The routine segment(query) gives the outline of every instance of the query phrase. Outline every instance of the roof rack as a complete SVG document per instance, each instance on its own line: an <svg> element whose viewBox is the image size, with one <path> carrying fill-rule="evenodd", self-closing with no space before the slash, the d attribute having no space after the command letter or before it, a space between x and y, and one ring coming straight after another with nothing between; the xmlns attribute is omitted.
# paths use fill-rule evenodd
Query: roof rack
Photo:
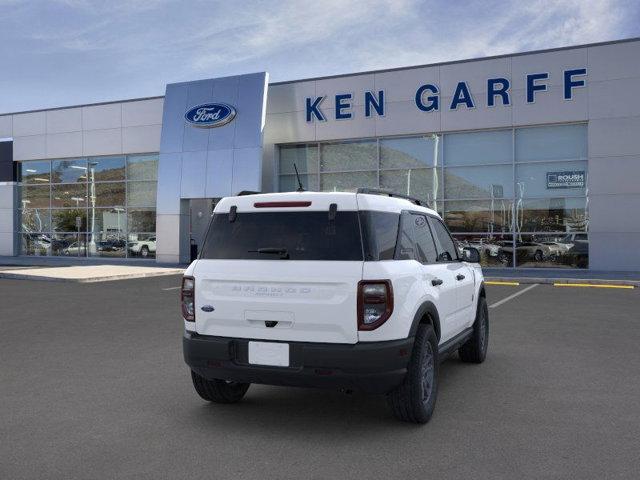
<svg viewBox="0 0 640 480"><path fill-rule="evenodd" d="M408 200L417 205L429 207L427 203L420 200L414 197L402 194L395 193L389 190L382 189L368 188L358 188L356 192L358 194L367 194L380 195L403 199Z"/></svg>

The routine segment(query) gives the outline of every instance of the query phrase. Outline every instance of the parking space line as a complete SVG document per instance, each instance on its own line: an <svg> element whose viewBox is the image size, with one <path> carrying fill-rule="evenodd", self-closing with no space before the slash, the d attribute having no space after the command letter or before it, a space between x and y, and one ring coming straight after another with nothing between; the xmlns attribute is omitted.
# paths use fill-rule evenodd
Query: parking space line
<svg viewBox="0 0 640 480"><path fill-rule="evenodd" d="M484 281L485 285L492 285L511 286L518 286L521 284L518 282L498 281Z"/></svg>
<svg viewBox="0 0 640 480"><path fill-rule="evenodd" d="M556 287L578 287L597 288L632 289L636 288L631 285L620 285L598 284L572 283L554 283L553 285Z"/></svg>
<svg viewBox="0 0 640 480"><path fill-rule="evenodd" d="M182 288L179 286L176 287L162 288L162 290L167 291L172 290L176 290Z"/></svg>
<svg viewBox="0 0 640 480"><path fill-rule="evenodd" d="M521 295L539 285L537 284L533 284L529 286L497 302L496 302L489 306L489 308L495 308Z"/></svg>

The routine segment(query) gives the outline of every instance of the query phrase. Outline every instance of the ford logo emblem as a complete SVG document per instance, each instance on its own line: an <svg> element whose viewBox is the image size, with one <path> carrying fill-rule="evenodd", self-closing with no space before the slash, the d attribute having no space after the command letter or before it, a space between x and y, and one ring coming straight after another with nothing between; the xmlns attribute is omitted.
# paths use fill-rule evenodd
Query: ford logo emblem
<svg viewBox="0 0 640 480"><path fill-rule="evenodd" d="M185 118L187 122L197 127L203 127L210 128L219 127L227 124L235 118L237 112L235 108L230 105L222 103L209 103L195 106L189 109L185 114Z"/></svg>

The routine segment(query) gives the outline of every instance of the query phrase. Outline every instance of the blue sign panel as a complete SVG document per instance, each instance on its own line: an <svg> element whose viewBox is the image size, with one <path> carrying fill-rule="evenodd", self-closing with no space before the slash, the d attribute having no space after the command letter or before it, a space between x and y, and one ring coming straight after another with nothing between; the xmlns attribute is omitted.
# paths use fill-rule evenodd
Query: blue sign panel
<svg viewBox="0 0 640 480"><path fill-rule="evenodd" d="M547 172L546 176L547 178L547 189L577 188L585 188L585 171L560 171L558 172Z"/></svg>
<svg viewBox="0 0 640 480"><path fill-rule="evenodd" d="M218 127L225 125L232 121L236 115L236 110L233 106L223 103L208 103L195 106L191 108L185 113L184 117L187 122L197 127L211 128Z"/></svg>

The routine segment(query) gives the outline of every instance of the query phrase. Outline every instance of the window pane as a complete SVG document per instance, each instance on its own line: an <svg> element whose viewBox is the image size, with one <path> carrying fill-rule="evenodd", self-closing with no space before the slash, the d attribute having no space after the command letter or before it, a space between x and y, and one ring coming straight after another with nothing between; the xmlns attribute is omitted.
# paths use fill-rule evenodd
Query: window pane
<svg viewBox="0 0 640 480"><path fill-rule="evenodd" d="M20 163L21 179L22 183L33 183L37 184L48 183L50 180L50 161L29 161Z"/></svg>
<svg viewBox="0 0 640 480"><path fill-rule="evenodd" d="M54 184L52 187L52 191L51 195L52 199L52 207L86 207L87 203L87 184Z"/></svg>
<svg viewBox="0 0 640 480"><path fill-rule="evenodd" d="M365 260L370 261L390 260L394 258L400 214L395 213L372 211L360 211L360 218L363 234L363 242L365 249Z"/></svg>
<svg viewBox="0 0 640 480"><path fill-rule="evenodd" d="M437 247L438 251L437 261L451 261L459 259L457 249L449 233L441 221L430 216L429 221L434 237L438 243Z"/></svg>
<svg viewBox="0 0 640 480"><path fill-rule="evenodd" d="M96 209L89 209L87 221L89 232L95 233L96 237L95 241L108 240L124 239L126 235L127 217L123 208L117 208L109 209L100 208Z"/></svg>
<svg viewBox="0 0 640 480"><path fill-rule="evenodd" d="M279 178L279 191L283 192L287 192L296 191L298 188L298 183L297 179L295 175L281 175ZM300 177L304 189L314 191L318 190L317 179L318 175L311 175L301 174Z"/></svg>
<svg viewBox="0 0 640 480"><path fill-rule="evenodd" d="M291 260L324 260L363 261L363 256L358 216L358 212L338 210L334 222L329 222L327 212L302 211L290 212L241 213L234 222L229 222L228 214L215 214L202 251L202 258L218 259L277 260L281 258L280 253L260 253L258 249L273 247L283 249Z"/></svg>
<svg viewBox="0 0 640 480"><path fill-rule="evenodd" d="M508 266L512 261L512 236L499 234L494 236L488 235L472 235L456 234L454 236L460 248L469 247L475 248L480 252L481 266L498 267Z"/></svg>
<svg viewBox="0 0 640 480"><path fill-rule="evenodd" d="M130 231L145 232L156 232L156 209L140 209L138 210L128 210L128 223Z"/></svg>
<svg viewBox="0 0 640 480"><path fill-rule="evenodd" d="M87 252L89 256L94 257L122 258L126 256L126 238L124 235L120 237L107 235L102 233L94 235L89 235L88 237Z"/></svg>
<svg viewBox="0 0 640 480"><path fill-rule="evenodd" d="M513 200L495 200L493 201L449 201L445 202L445 212L444 217L447 225L451 231L456 232L497 233L503 233L512 231L511 223Z"/></svg>
<svg viewBox="0 0 640 480"><path fill-rule="evenodd" d="M25 209L20 212L20 227L22 232L47 232L51 230L50 211L47 209L42 209L37 208L33 209Z"/></svg>
<svg viewBox="0 0 640 480"><path fill-rule="evenodd" d="M128 180L157 180L158 159L158 155L136 155L127 157L128 169Z"/></svg>
<svg viewBox="0 0 640 480"><path fill-rule="evenodd" d="M432 167L440 164L436 160L439 156L441 137L434 136L392 139L385 139L380 141L380 160L382 169L398 169L428 167Z"/></svg>
<svg viewBox="0 0 640 480"><path fill-rule="evenodd" d="M556 126L515 129L515 141L516 161L557 160L587 159L587 125L560 125Z"/></svg>
<svg viewBox="0 0 640 480"><path fill-rule="evenodd" d="M504 163L508 164L512 163L513 152L512 149L512 130L503 130L501 131L479 132L452 134L444 135L444 165L478 165L492 163Z"/></svg>
<svg viewBox="0 0 640 480"><path fill-rule="evenodd" d="M30 186L21 186L21 207L25 209L42 208L49 208L50 196L50 189L49 185L34 185Z"/></svg>
<svg viewBox="0 0 640 480"><path fill-rule="evenodd" d="M67 234L54 234L51 243L52 246L51 251L51 255L55 256L86 257L86 242L87 238L86 234L65 233Z"/></svg>
<svg viewBox="0 0 640 480"><path fill-rule="evenodd" d="M587 162L556 162L552 163L543 163L521 164L516 166L517 197L546 197L569 196L582 196L586 195L587 173Z"/></svg>
<svg viewBox="0 0 640 480"><path fill-rule="evenodd" d="M317 145L296 145L294 146L282 146L279 150L279 170L280 174L295 173L294 162L299 173L316 173L318 169L318 149Z"/></svg>
<svg viewBox="0 0 640 480"><path fill-rule="evenodd" d="M151 207L156 205L156 194L157 182L128 182L128 193L127 202L128 206L147 206Z"/></svg>
<svg viewBox="0 0 640 480"><path fill-rule="evenodd" d="M427 169L395 170L386 170L380 172L380 187L386 189L390 190L395 193L409 195L419 199L431 202L434 198L439 198L443 195L439 186L439 170L432 168Z"/></svg>
<svg viewBox="0 0 640 480"><path fill-rule="evenodd" d="M100 207L115 206L124 206L125 202L125 184L123 181L118 183L99 183L95 184L96 202L96 206ZM89 189L90 191L93 185L90 184Z"/></svg>
<svg viewBox="0 0 640 480"><path fill-rule="evenodd" d="M66 160L56 160L52 161L52 168L51 179L52 183L78 183L87 181L87 163L86 159L70 159Z"/></svg>
<svg viewBox="0 0 640 480"><path fill-rule="evenodd" d="M427 217L423 215L412 215L414 232L416 244L416 259L422 263L434 263L437 259L437 251L433 236L427 220Z"/></svg>
<svg viewBox="0 0 640 480"><path fill-rule="evenodd" d="M553 231L557 232L588 231L588 215L585 198L549 198L547 199L526 200L516 203L516 213L517 231L530 232Z"/></svg>
<svg viewBox="0 0 640 480"><path fill-rule="evenodd" d="M480 167L465 167L445 168L444 173L445 198L451 199L482 198L513 198L513 166L482 166Z"/></svg>
<svg viewBox="0 0 640 480"><path fill-rule="evenodd" d="M87 232L87 213L85 209L66 209L62 210L52 210L51 214L52 230L58 232L73 232L78 231L76 220L77 217L80 217L81 225L79 231L82 232Z"/></svg>
<svg viewBox="0 0 640 480"><path fill-rule="evenodd" d="M125 180L125 157L94 157L88 159L88 164L91 172L92 168L95 176L94 181L108 181Z"/></svg>
<svg viewBox="0 0 640 480"><path fill-rule="evenodd" d="M516 244L516 266L529 268L533 267L550 268L588 268L588 241L585 234L569 234L565 235L544 236L536 235L519 235Z"/></svg>
<svg viewBox="0 0 640 480"><path fill-rule="evenodd" d="M377 170L378 166L377 155L377 143L374 141L359 141L355 142L350 142L322 145L321 170L329 172L334 171L371 170Z"/></svg>
<svg viewBox="0 0 640 480"><path fill-rule="evenodd" d="M24 234L20 235L20 251L22 255L41 256L47 256L51 255L51 240L49 236L44 234L35 234L32 233L28 234Z"/></svg>
<svg viewBox="0 0 640 480"><path fill-rule="evenodd" d="M362 187L376 188L378 184L377 172L352 172L348 173L322 174L321 179L321 191L355 191L357 188Z"/></svg>
<svg viewBox="0 0 640 480"><path fill-rule="evenodd" d="M148 259L155 258L156 252L156 238L155 234L143 233L130 233L128 243L128 255L131 257L138 257Z"/></svg>

